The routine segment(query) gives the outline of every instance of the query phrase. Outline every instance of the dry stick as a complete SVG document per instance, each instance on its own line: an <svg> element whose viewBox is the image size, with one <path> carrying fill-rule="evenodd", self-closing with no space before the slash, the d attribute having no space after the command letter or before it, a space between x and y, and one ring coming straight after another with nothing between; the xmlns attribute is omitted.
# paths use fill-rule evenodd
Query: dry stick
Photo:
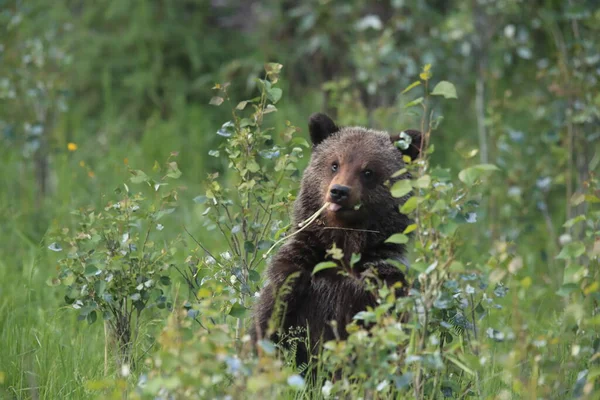
<svg viewBox="0 0 600 400"><path fill-rule="evenodd" d="M222 267L223 267L218 261L205 246L204 246L188 231L185 225L182 225L184 230L201 249L207 254L214 259L216 263Z"/></svg>
<svg viewBox="0 0 600 400"><path fill-rule="evenodd" d="M268 250L263 256L263 258L267 258L268 254L279 244L299 233L305 229L315 221L319 216L322 211L327 208L330 204L329 202L325 202L323 206L306 220L299 223L298 225L300 229L285 237L275 242Z"/></svg>
<svg viewBox="0 0 600 400"><path fill-rule="evenodd" d="M356 231L360 232L375 233L381 233L380 231L364 229L349 228L339 227L324 227L321 229L339 230Z"/></svg>

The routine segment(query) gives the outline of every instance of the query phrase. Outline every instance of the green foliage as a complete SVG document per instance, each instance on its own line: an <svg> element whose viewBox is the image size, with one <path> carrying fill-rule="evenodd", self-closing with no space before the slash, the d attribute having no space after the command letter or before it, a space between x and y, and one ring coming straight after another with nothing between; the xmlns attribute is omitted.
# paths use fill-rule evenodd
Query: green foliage
<svg viewBox="0 0 600 400"><path fill-rule="evenodd" d="M65 256L58 260L60 270L58 276L50 280L49 284L64 287L64 299L67 304L78 311L78 318L92 324L101 318L109 328L114 339L117 343L117 364L134 364L136 360L134 350L140 331L141 318L150 309L154 308L171 310L172 306L167 296L171 280L169 276L176 242L170 241L161 234L164 228L164 217L175 211L178 198L177 190L169 186L182 175L175 161L168 161L162 177L154 179L139 170L131 170L131 184L144 184L150 193L132 192L127 183L115 190L116 200L110 200L102 211L91 208L76 210L72 214L78 226L74 229L57 227L56 232L50 234L48 239L53 241L47 249ZM154 172L161 173L161 166L156 162Z"/></svg>
<svg viewBox="0 0 600 400"><path fill-rule="evenodd" d="M278 112L275 106L282 96L282 90L276 86L283 66L275 63L265 64L265 79L257 79L260 89L260 96L232 104L228 90L229 84L217 84L214 88L217 93L210 102L214 105L237 104L232 110L232 119L223 124L216 134L227 139L218 149L210 151L216 155L223 154L228 163L227 168L232 172L225 176L215 173L209 174L205 186L207 191L194 199L205 207L202 213L203 226L209 231L218 230L227 246L219 253L207 249L200 241L195 241L203 255L196 257L197 265L183 275L191 291L195 292L211 285L210 280L226 286L236 294L236 300L227 314L237 319L236 338L242 338L248 301L259 288L261 265L270 250L289 225L288 217L300 177L297 164L303 156L303 149L309 146L307 141L297 135L298 129L287 121L284 129L280 131L266 125L272 113ZM199 285L194 277L199 273L205 277L205 282Z"/></svg>
<svg viewBox="0 0 600 400"><path fill-rule="evenodd" d="M164 397L299 398L345 397L396 398L595 398L599 383L599 189L597 171L600 164L598 50L600 15L594 2L518 2L312 0L298 4L268 0L257 2L172 2L108 0L100 3L32 0L0 2L0 234L0 398ZM308 157L301 157L306 135L286 120L302 126L310 113L325 109L343 125L362 125L397 133L415 127L425 132L426 160L410 163L413 179L391 189L401 197L413 195L400 210L417 220L390 240L409 241L412 289L405 299L376 286L382 302L350 324L351 339L327 343L317 375L322 382L312 386L289 366L295 349L280 355L271 342L262 342L254 355L244 332L269 248L284 238L298 177ZM117 295L131 319L129 345L101 331L108 302L96 293ZM107 271L132 266L155 272L149 288L145 274L123 274L107 283ZM155 159L163 160L178 150L177 167L149 174ZM104 208L122 202L139 204L131 225L124 224L125 209ZM175 212L158 197L176 187L181 199ZM156 191L149 184L155 175L172 183ZM77 236L93 229L110 233L95 239ZM110 257L108 248L116 243L128 255ZM262 71L267 59L279 59L287 68L267 64L267 76ZM137 363L122 364L125 348ZM149 227L152 246L141 250ZM123 186L129 164L137 170ZM118 320L110 309L106 327ZM139 319L134 304L146 303ZM121 356L109 363L105 353ZM60 290L47 289L54 279ZM368 339L362 325L371 324Z"/></svg>

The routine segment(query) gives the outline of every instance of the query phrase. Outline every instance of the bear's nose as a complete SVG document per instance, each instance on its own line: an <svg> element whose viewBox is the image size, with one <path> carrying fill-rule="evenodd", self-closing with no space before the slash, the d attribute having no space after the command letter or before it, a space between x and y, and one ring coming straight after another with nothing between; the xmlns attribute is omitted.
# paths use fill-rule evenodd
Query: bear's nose
<svg viewBox="0 0 600 400"><path fill-rule="evenodd" d="M350 192L350 188L346 186L338 185L340 184L336 184L331 187L330 192L330 196L333 201L341 201L345 199L349 196Z"/></svg>

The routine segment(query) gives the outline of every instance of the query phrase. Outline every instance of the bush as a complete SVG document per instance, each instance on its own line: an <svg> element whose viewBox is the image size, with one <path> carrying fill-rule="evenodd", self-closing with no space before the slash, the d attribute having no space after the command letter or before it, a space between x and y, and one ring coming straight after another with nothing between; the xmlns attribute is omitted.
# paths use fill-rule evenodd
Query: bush
<svg viewBox="0 0 600 400"><path fill-rule="evenodd" d="M117 367L133 368L138 360L137 346L143 317L153 309L172 310L172 304L168 299L168 288L171 283L172 256L179 240L169 240L163 233L163 218L176 210L178 198L177 189L170 186L181 174L176 162L169 160L164 171L157 162L152 172L162 175L155 180L140 170L131 170L131 185L145 184L147 193L133 192L126 183L114 191L114 200L110 200L104 209L85 208L72 212L78 224L71 229L58 227L48 237L53 241L47 248L57 253L66 255L58 260L60 270L58 276L48 283L55 286L62 285L65 289L64 301L79 313L78 318L92 324L100 317L108 330L106 350L114 349ZM113 340L116 347L108 345ZM109 366L105 358L105 370Z"/></svg>

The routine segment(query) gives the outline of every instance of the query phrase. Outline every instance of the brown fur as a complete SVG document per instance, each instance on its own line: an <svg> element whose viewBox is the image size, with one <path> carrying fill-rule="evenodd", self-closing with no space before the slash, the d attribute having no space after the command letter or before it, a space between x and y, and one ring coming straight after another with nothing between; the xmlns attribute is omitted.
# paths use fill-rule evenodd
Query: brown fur
<svg viewBox="0 0 600 400"><path fill-rule="evenodd" d="M383 243L390 235L401 232L410 224L410 220L398 211L407 198L392 198L387 183L407 178L407 174L392 179L390 175L404 167L401 153L392 143L387 133L358 127L339 128L324 114L314 114L309 121L313 152L309 166L304 173L300 192L295 204L293 227L307 219L323 206L326 201L332 201L331 190L334 184L349 188L348 198L336 202L344 208L336 212L325 209L317 221L288 240L272 259L267 274L268 281L255 307L253 332L254 340L265 336L278 341L278 333L294 327L307 327L310 337L310 350L299 344L297 351L297 363L307 362L309 355L317 351L319 343L339 337L343 339L347 337L346 326L358 312L376 304L372 293L366 289L365 280L374 275L388 285L400 282L406 287L404 276L400 270L385 260L404 261L405 245ZM345 257L337 268L324 270L312 275L315 265L326 260L326 252L334 245L341 249ZM269 322L275 309L278 297L285 306L281 315L273 317L279 322L274 333L269 330ZM406 152L415 158L421 140L419 131L407 131L413 140L411 149ZM350 259L353 253L362 255L360 261L350 270ZM287 281L288 293L279 293ZM337 321L337 330L332 328L330 321ZM338 163L337 171L332 171L332 163ZM339 274L343 268L348 274ZM360 204L358 211L353 208ZM371 174L365 175L367 169Z"/></svg>

